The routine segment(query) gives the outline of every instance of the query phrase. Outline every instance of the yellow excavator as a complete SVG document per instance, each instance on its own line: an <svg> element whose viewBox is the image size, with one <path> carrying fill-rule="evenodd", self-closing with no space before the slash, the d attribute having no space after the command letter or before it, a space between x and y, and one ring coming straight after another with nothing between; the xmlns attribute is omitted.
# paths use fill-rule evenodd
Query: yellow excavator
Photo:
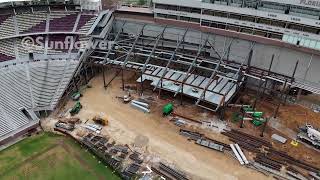
<svg viewBox="0 0 320 180"><path fill-rule="evenodd" d="M94 116L92 120L96 123L102 125L103 126L107 126L108 124L108 120L107 116L95 115L97 116Z"/></svg>

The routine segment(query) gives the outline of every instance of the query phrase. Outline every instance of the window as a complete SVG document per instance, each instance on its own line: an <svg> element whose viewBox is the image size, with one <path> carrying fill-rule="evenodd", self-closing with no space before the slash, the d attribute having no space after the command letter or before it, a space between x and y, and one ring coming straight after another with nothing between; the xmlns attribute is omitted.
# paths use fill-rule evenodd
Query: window
<svg viewBox="0 0 320 180"><path fill-rule="evenodd" d="M201 24L203 26L210 26L210 22L205 20L203 20Z"/></svg>
<svg viewBox="0 0 320 180"><path fill-rule="evenodd" d="M167 9L167 5L161 4L155 4L155 8L162 9Z"/></svg>
<svg viewBox="0 0 320 180"><path fill-rule="evenodd" d="M223 12L215 12L214 16L215 15L216 16L223 17L227 17L228 16L227 13Z"/></svg>
<svg viewBox="0 0 320 180"><path fill-rule="evenodd" d="M200 19L198 18L190 18L190 22L193 22L200 23Z"/></svg>
<svg viewBox="0 0 320 180"><path fill-rule="evenodd" d="M272 27L273 26L275 26L284 28L286 24L285 22L273 20L271 22Z"/></svg>
<svg viewBox="0 0 320 180"><path fill-rule="evenodd" d="M251 16L242 16L241 18L242 20L251 22L255 22L255 17Z"/></svg>
<svg viewBox="0 0 320 180"><path fill-rule="evenodd" d="M157 13L157 17L164 18L168 17L166 16L168 15L164 14Z"/></svg>
<svg viewBox="0 0 320 180"><path fill-rule="evenodd" d="M288 28L291 29L295 30L302 31L303 27L301 25L295 24L289 24Z"/></svg>
<svg viewBox="0 0 320 180"><path fill-rule="evenodd" d="M269 19L259 18L258 21L258 23L270 25L271 24L271 20Z"/></svg>
<svg viewBox="0 0 320 180"><path fill-rule="evenodd" d="M282 40L282 35L280 34L276 34L272 33L271 35L270 33L270 38L274 39L278 39Z"/></svg>
<svg viewBox="0 0 320 180"><path fill-rule="evenodd" d="M318 28L310 27L304 27L303 31L306 32L316 34L320 31L319 30Z"/></svg>
<svg viewBox="0 0 320 180"><path fill-rule="evenodd" d="M231 14L230 13L229 18L233 19L237 19L240 20L241 19L241 15L235 14Z"/></svg>
<svg viewBox="0 0 320 180"><path fill-rule="evenodd" d="M180 9L180 11L187 12L191 12L191 8L189 7L185 7L181 6Z"/></svg>
<svg viewBox="0 0 320 180"><path fill-rule="evenodd" d="M201 14L201 9L197 8L192 8L191 12L194 13Z"/></svg>
<svg viewBox="0 0 320 180"><path fill-rule="evenodd" d="M178 11L176 10L178 10L178 6L168 5L168 10Z"/></svg>
<svg viewBox="0 0 320 180"><path fill-rule="evenodd" d="M214 16L214 11L205 9L204 11L203 9L203 14L207 15L211 15Z"/></svg>
<svg viewBox="0 0 320 180"><path fill-rule="evenodd" d="M180 20L185 21L190 21L190 17L186 17L182 16L181 15Z"/></svg>
<svg viewBox="0 0 320 180"><path fill-rule="evenodd" d="M177 16L175 15L168 15L167 18L169 19L173 19L177 20Z"/></svg>
<svg viewBox="0 0 320 180"><path fill-rule="evenodd" d="M227 28L229 30L238 32L240 28L236 26L228 25Z"/></svg>

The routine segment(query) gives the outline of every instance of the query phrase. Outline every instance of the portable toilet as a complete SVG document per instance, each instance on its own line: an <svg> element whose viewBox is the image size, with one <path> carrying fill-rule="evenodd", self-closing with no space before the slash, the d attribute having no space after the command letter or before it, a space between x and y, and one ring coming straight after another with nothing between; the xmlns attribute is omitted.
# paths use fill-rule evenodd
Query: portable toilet
<svg viewBox="0 0 320 180"><path fill-rule="evenodd" d="M172 113L173 111L173 104L171 103L166 104L163 108L163 115L166 116Z"/></svg>

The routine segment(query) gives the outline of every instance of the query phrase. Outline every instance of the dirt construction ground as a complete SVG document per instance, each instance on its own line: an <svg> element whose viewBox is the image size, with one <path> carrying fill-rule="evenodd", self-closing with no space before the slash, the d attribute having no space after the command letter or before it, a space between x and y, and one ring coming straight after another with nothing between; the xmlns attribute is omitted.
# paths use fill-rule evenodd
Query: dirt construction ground
<svg viewBox="0 0 320 180"><path fill-rule="evenodd" d="M178 134L179 129L169 122L168 119L161 116L161 108L152 105L150 114L145 114L131 107L130 104L123 104L117 96L124 96L121 86L121 76L115 79L106 90L103 87L103 82L101 74L90 81L92 87L82 92L83 96L80 100L83 106L83 108L77 116L83 121L90 119L95 115L101 113L105 114L109 118L109 123L108 127L104 128L102 132L109 135L117 141L117 143L129 144L133 146L143 146L144 150L149 153L166 161L175 165L180 169L188 173L195 179L251 179L255 180L260 179L268 179L269 177L250 169L240 166L236 160L219 152L204 148L194 144ZM125 81L132 81L132 74L125 74ZM66 107L71 107L74 102L70 101ZM111 79L112 75L108 74L107 79ZM154 101L166 101L155 98ZM199 116L202 116L200 112Z"/></svg>

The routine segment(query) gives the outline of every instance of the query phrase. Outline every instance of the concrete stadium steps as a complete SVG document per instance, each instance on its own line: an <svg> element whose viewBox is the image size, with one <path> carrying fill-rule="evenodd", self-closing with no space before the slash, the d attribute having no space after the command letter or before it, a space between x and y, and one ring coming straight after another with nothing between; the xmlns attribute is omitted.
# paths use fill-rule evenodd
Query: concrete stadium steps
<svg viewBox="0 0 320 180"><path fill-rule="evenodd" d="M4 37L11 36L15 35L15 30L14 21L12 16L8 17L0 24L0 37Z"/></svg>
<svg viewBox="0 0 320 180"><path fill-rule="evenodd" d="M30 78L32 89L31 87L35 105L38 108L45 107L49 107L53 108L55 106L63 92L65 88L68 84L71 77L78 63L77 61L68 61L62 60L64 61L50 61L38 63L37 65L30 68Z"/></svg>
<svg viewBox="0 0 320 180"><path fill-rule="evenodd" d="M44 54L45 52L45 48L42 46L38 44L35 44L35 45L31 47L31 45L28 49L24 47L23 48L22 42L22 38L16 38L16 43L19 56L28 56L29 52L31 52L39 54ZM43 36L43 41L41 41L43 44L41 45L45 45L44 44L44 38ZM34 36L31 38L35 39L38 37ZM41 37L40 35L39 37Z"/></svg>
<svg viewBox="0 0 320 180"><path fill-rule="evenodd" d="M26 14L20 14L16 15L17 24L18 24L19 33L27 33L40 32L44 32L45 30L46 25L47 15L46 13L28 13Z"/></svg>
<svg viewBox="0 0 320 180"><path fill-rule="evenodd" d="M1 82L5 85L1 91L1 94L6 94L7 97L10 97L10 99L18 99L20 105L28 109L32 108L31 94L30 94L28 81L27 81L25 69L26 68L22 67L21 70L17 70L6 73L1 74Z"/></svg>
<svg viewBox="0 0 320 180"><path fill-rule="evenodd" d="M5 138L15 133L38 122L36 121L30 120L25 116L21 110L22 107L28 110L52 110L56 105L68 84L78 64L78 61L70 60L53 60L51 61L40 61L8 66L8 67L0 69L0 84L1 82L0 91L0 139Z"/></svg>
<svg viewBox="0 0 320 180"><path fill-rule="evenodd" d="M0 137L5 135L13 131L14 129L14 127L10 126L10 124L5 116L2 112L1 110L0 113Z"/></svg>
<svg viewBox="0 0 320 180"><path fill-rule="evenodd" d="M319 85L309 84L308 83L304 81L305 82L301 81L295 81L297 82L293 82L292 87L295 87L303 89L316 94L320 95L320 87L316 87Z"/></svg>
<svg viewBox="0 0 320 180"><path fill-rule="evenodd" d="M52 32L72 32L77 19L78 14L76 13L58 12L52 12L50 15L50 22L49 31Z"/></svg>
<svg viewBox="0 0 320 180"><path fill-rule="evenodd" d="M0 25L8 18L11 16L9 15L0 15Z"/></svg>
<svg viewBox="0 0 320 180"><path fill-rule="evenodd" d="M79 20L77 27L77 32L86 33L84 34L88 33L88 32L92 26L95 21L97 17L93 15L88 15L82 14Z"/></svg>
<svg viewBox="0 0 320 180"><path fill-rule="evenodd" d="M0 62L6 61L9 60L15 59L14 44L12 39L8 39L10 40L0 40Z"/></svg>
<svg viewBox="0 0 320 180"><path fill-rule="evenodd" d="M27 87L27 82L25 72L25 68L22 66L18 66L6 69L0 72L0 84L1 82L0 91L0 137L26 125L30 122L28 118L22 113L19 108L24 108L28 109L31 108L31 103L30 93Z"/></svg>
<svg viewBox="0 0 320 180"><path fill-rule="evenodd" d="M79 40L78 40L80 44L80 49L85 49L90 39L90 37L82 35L80 35L79 38Z"/></svg>
<svg viewBox="0 0 320 180"><path fill-rule="evenodd" d="M69 49L72 44L71 43L73 37L75 40L75 36L73 35L55 34L53 35L49 35L48 48L48 54L53 54L68 53ZM61 47L61 45L56 43L59 43L62 42L64 46L68 46L66 47ZM70 43L68 45L64 43L66 40L67 39Z"/></svg>

